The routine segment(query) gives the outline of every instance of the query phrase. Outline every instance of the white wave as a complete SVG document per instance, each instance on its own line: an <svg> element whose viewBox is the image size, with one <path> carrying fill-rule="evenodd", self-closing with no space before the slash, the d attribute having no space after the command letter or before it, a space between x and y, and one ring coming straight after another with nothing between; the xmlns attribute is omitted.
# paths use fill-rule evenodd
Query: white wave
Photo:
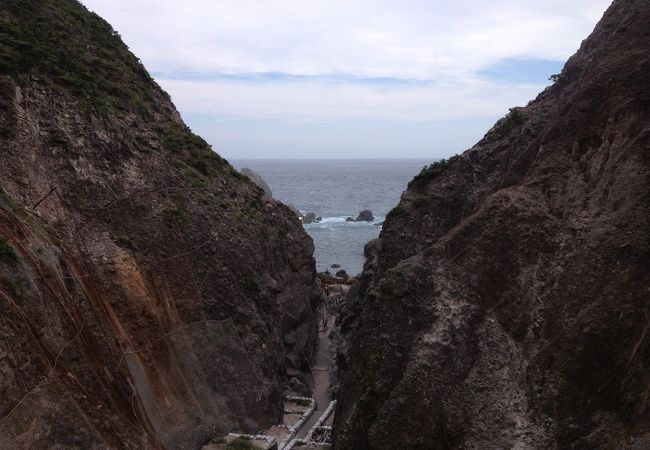
<svg viewBox="0 0 650 450"><path fill-rule="evenodd" d="M359 221L361 222L347 222L346 218L350 216L335 216L331 217L323 217L320 222L313 222L307 226L314 226L332 224L344 224L347 226L373 226L384 221L384 217L375 217L375 220L371 222Z"/></svg>
<svg viewBox="0 0 650 450"><path fill-rule="evenodd" d="M346 221L346 217L323 217L321 221L321 223L331 223L344 222Z"/></svg>

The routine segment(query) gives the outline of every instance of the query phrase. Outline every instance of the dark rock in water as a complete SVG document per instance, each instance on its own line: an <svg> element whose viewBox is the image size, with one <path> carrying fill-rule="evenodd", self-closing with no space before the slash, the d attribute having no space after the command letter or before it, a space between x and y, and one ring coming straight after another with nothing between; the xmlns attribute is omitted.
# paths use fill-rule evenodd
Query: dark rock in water
<svg viewBox="0 0 650 450"><path fill-rule="evenodd" d="M650 416L647 405L650 358L648 307L650 244L650 0L616 0L578 52L568 60L558 79L525 107L514 108L473 147L459 156L427 166L411 183L385 222L380 240L366 245L367 260L362 275L345 302L339 346L339 388L333 430L335 449L589 449L650 449Z"/></svg>
<svg viewBox="0 0 650 450"><path fill-rule="evenodd" d="M345 222L355 222L355 219L351 217L347 217L345 220L347 221Z"/></svg>
<svg viewBox="0 0 650 450"><path fill-rule="evenodd" d="M316 215L313 213L308 213L303 216L302 219L302 223L305 224L310 224L316 221Z"/></svg>
<svg viewBox="0 0 650 450"><path fill-rule="evenodd" d="M333 264L329 267L334 268L339 268L342 267L338 264Z"/></svg>
<svg viewBox="0 0 650 450"><path fill-rule="evenodd" d="M317 216L316 218L315 216L314 222L318 223L322 221L322 217L321 216Z"/></svg>
<svg viewBox="0 0 650 450"><path fill-rule="evenodd" d="M372 211L368 209L361 211L355 221L359 222L360 221L364 221L369 222L374 221L374 217Z"/></svg>
<svg viewBox="0 0 650 450"><path fill-rule="evenodd" d="M272 197L272 192L270 188L263 178L256 172L249 168L245 167L246 168L242 168L240 172L245 175L249 178L258 186L262 189L268 197Z"/></svg>
<svg viewBox="0 0 650 450"><path fill-rule="evenodd" d="M335 275L335 276L340 278L342 277L346 277L347 279L347 272L345 270L341 269L342 270L337 271Z"/></svg>

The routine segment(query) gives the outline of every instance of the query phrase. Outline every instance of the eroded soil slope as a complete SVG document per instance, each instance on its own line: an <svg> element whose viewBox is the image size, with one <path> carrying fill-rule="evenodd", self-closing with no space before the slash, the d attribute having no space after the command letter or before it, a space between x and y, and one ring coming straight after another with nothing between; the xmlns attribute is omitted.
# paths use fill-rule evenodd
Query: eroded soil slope
<svg viewBox="0 0 650 450"><path fill-rule="evenodd" d="M369 256L359 288L352 291L341 326L347 339L339 350L340 388L334 430L337 449L585 448L649 448L647 401L650 388L650 320L650 175L650 3L645 0L616 0L575 56L570 59L558 80L524 108L517 108L496 124L476 146L445 163L432 165L415 178L385 223L380 239L368 247Z"/></svg>

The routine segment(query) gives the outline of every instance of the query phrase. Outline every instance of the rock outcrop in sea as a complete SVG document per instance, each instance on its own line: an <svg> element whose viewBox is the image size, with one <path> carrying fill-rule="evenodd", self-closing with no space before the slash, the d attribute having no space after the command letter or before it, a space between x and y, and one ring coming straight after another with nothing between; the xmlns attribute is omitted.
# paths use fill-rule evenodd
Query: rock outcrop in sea
<svg viewBox="0 0 650 450"><path fill-rule="evenodd" d="M305 224L317 223L321 222L322 218L321 216L316 216L316 214L314 213L306 213L301 219L302 223Z"/></svg>
<svg viewBox="0 0 650 450"><path fill-rule="evenodd" d="M369 222L374 221L374 217L372 211L368 209L366 209L361 211L355 220L355 221L359 222L362 221Z"/></svg>
<svg viewBox="0 0 650 450"><path fill-rule="evenodd" d="M334 427L334 449L610 449L650 449L648 398L650 355L649 323L650 245L650 3L644 0L616 0L555 81L527 106L513 109L474 146L463 154L428 166L414 180L386 219L380 239L367 246L367 261L359 283L349 292L339 324L343 337L338 356L340 385Z"/></svg>
<svg viewBox="0 0 650 450"><path fill-rule="evenodd" d="M0 3L0 160L0 448L199 448L216 435L230 431L253 432L282 420L285 385L289 378L309 389L309 362L317 335L316 310L320 298L313 259L313 244L293 212L271 198L232 167L184 124L168 95L159 88L136 57L131 54L110 25L74 0L28 1L12 0Z"/></svg>
<svg viewBox="0 0 650 450"><path fill-rule="evenodd" d="M251 179L254 183L262 189L269 198L273 197L271 189L261 175L250 168L244 167L239 171L244 175ZM291 205L288 205L290 209L291 209Z"/></svg>

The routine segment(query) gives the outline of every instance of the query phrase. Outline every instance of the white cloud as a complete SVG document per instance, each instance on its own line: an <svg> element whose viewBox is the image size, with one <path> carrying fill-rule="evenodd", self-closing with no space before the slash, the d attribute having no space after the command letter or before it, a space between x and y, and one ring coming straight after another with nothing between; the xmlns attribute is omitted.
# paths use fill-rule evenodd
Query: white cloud
<svg viewBox="0 0 650 450"><path fill-rule="evenodd" d="M348 74L369 77L388 77L430 79L443 74L454 75L471 72L503 58L526 57L566 59L589 32L610 0L539 1L519 0L480 2L473 0L440 1L404 0L399 2L370 0L187 0L183 2L142 0L85 0L85 4L106 17L123 35L127 42L154 72L171 73L182 70L198 73L246 73L277 72L301 75Z"/></svg>
<svg viewBox="0 0 650 450"><path fill-rule="evenodd" d="M278 124L301 121L315 124L333 120L408 122L467 121L468 127L477 126L472 117L497 118L510 105L523 104L540 90L540 85L495 82L481 77L481 70L507 59L542 59L562 61L572 54L593 27L611 0L494 0L486 3L473 0L304 0L157 0L82 0L84 4L104 17L121 33L125 41L172 96L179 108L190 119L197 116L232 117L243 120L273 120ZM355 78L387 78L403 80L393 84L374 81L348 81ZM261 76L256 82L251 76L270 73L284 74L282 79ZM199 124L193 127L202 134L213 135L212 131ZM224 130L235 143L236 130ZM254 145L274 139L271 132L267 139L255 140ZM474 137L478 130L471 129L467 134ZM313 130L305 139L316 138ZM244 141L238 151L247 150Z"/></svg>
<svg viewBox="0 0 650 450"><path fill-rule="evenodd" d="M265 81L252 83L219 79L213 80L185 80L159 79L160 84L169 92L175 92L179 109L197 114L208 115L219 111L220 115L241 119L248 118L255 120L281 120L307 122L339 120L364 120L428 122L498 114L507 111L506 106L516 104L523 98L531 98L544 87L540 85L528 84L509 85L483 82L456 84L419 84L393 87L380 84L358 83L334 83L327 81L307 81L281 82Z"/></svg>

